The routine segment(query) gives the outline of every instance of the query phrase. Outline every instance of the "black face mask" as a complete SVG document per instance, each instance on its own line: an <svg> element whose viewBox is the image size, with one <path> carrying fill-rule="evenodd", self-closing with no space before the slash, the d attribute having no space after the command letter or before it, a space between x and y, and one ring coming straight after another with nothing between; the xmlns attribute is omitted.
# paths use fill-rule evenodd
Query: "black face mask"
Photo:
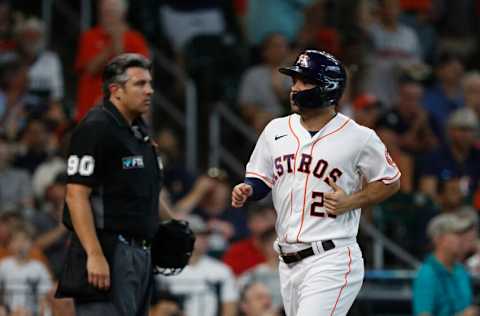
<svg viewBox="0 0 480 316"><path fill-rule="evenodd" d="M328 102L325 102L324 94L319 86L306 90L292 93L292 99L295 104L300 107L307 108L315 108L326 107L332 105Z"/></svg>

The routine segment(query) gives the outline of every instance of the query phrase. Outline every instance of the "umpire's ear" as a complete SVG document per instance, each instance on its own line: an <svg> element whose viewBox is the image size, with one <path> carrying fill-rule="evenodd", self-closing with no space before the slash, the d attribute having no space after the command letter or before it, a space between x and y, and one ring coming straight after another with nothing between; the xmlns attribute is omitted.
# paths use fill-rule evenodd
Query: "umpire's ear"
<svg viewBox="0 0 480 316"><path fill-rule="evenodd" d="M109 91L111 96L117 100L120 101L122 100L124 92L124 87L122 84L118 83L111 83L108 85L108 89Z"/></svg>

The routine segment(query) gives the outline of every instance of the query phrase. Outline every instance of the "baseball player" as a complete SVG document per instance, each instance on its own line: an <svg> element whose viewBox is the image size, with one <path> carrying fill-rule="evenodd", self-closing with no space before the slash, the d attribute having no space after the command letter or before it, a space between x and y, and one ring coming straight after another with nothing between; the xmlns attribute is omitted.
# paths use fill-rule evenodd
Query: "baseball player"
<svg viewBox="0 0 480 316"><path fill-rule="evenodd" d="M292 77L293 82L290 95L293 115L271 120L260 136L246 168L246 178L244 182L235 186L232 192L232 205L239 208L248 200L257 200L262 198L271 190L277 217L276 227L277 239L274 246L281 258L279 269L283 302L287 316L346 315L362 285L364 273L362 253L356 241L362 207L378 203L394 194L399 188L400 171L390 157L384 145L373 130L359 125L349 118L335 111L335 107L343 92L346 82L346 75L343 65L333 55L313 50L306 50L299 55L293 67L281 68L280 72Z"/></svg>

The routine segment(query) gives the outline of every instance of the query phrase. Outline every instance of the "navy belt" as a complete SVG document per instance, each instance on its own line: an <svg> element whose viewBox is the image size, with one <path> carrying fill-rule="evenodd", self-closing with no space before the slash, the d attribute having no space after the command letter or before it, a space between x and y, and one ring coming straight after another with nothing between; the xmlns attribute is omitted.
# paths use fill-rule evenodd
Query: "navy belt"
<svg viewBox="0 0 480 316"><path fill-rule="evenodd" d="M315 254L312 247L311 247L304 249L297 252L287 253L281 253L281 257L284 262L284 263L289 264L297 262L302 260ZM335 243L331 240L326 240L321 242L324 251L327 251L335 248Z"/></svg>

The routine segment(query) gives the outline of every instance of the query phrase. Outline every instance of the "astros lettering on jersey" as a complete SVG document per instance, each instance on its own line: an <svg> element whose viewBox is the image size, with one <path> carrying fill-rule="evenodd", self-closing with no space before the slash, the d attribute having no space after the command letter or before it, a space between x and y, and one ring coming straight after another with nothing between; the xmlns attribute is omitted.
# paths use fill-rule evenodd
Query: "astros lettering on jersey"
<svg viewBox="0 0 480 316"><path fill-rule="evenodd" d="M390 157L384 145L374 131L358 124L344 115L339 113L313 136L301 125L300 116L296 114L272 120L265 128L258 140L246 169L246 176L260 179L272 189L273 204L278 215L276 225L279 243L310 243L314 241L343 238L353 238L357 235L361 210L356 209L337 216L328 214L323 207L323 194L332 190L327 181L332 180L348 194L361 190L363 182L383 181L387 185L400 179L400 172Z"/></svg>

